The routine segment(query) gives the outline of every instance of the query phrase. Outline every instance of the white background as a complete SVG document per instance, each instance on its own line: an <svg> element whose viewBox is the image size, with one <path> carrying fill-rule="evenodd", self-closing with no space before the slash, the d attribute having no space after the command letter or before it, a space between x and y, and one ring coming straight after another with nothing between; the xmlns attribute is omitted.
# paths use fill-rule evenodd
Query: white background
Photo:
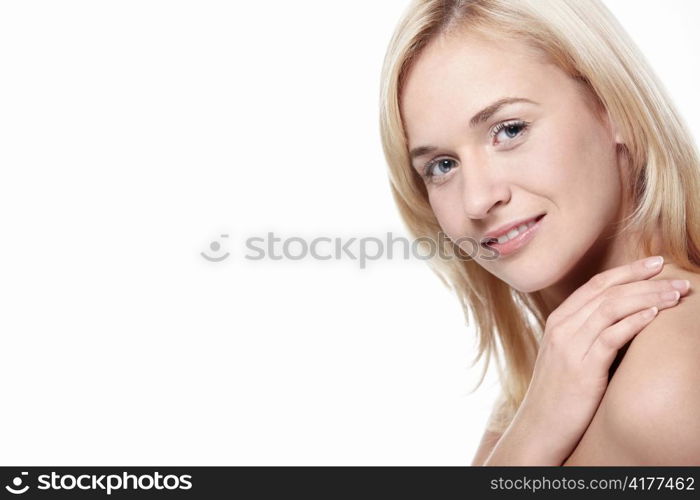
<svg viewBox="0 0 700 500"><path fill-rule="evenodd" d="M0 421L0 463L9 465L466 465L472 460L497 388L494 372L478 392L469 393L481 367L470 368L476 342L456 300L421 260L378 260L361 269L355 260L249 261L244 239L264 235L343 238L406 234L390 195L378 129L379 72L386 44L408 0L341 2L314 0L249 2L151 1L20 1L0 3L0 376L3 405ZM698 1L606 1L642 48L693 130L700 127ZM210 263L199 255L216 239L232 254L220 263Z"/></svg>

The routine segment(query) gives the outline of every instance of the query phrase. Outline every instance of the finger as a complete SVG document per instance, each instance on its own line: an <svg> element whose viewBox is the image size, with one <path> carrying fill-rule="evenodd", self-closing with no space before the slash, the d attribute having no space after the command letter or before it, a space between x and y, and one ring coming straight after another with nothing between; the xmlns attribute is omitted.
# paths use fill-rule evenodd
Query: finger
<svg viewBox="0 0 700 500"><path fill-rule="evenodd" d="M648 293L677 290L684 294L690 289L690 281L685 279L647 279L613 286L608 289L608 293L611 294L611 298L641 294ZM592 300L593 303L604 298L605 292Z"/></svg>
<svg viewBox="0 0 700 500"><path fill-rule="evenodd" d="M681 296L678 290L670 291L649 293L609 300L602 303L588 318L577 333L574 342L584 346L587 351L605 329L631 315L654 306L663 309L677 304Z"/></svg>
<svg viewBox="0 0 700 500"><path fill-rule="evenodd" d="M648 280L636 281L610 287L584 305L580 310L571 315L567 319L567 325L574 330L578 330L603 301L632 296L652 293L678 290L683 296L689 291L690 283L688 280L664 279L665 280Z"/></svg>
<svg viewBox="0 0 700 500"><path fill-rule="evenodd" d="M569 316L582 309L584 305L608 288L615 285L646 279L655 275L663 268L663 256L655 256L649 258L641 259L625 265L616 267L602 272L595 275L584 284L573 292L556 310L556 314L564 318Z"/></svg>
<svg viewBox="0 0 700 500"><path fill-rule="evenodd" d="M583 357L587 359L598 366L603 364L607 369L611 365L620 349L631 339L636 335L656 317L659 309L655 306L649 309L645 309L625 318L614 325L602 331Z"/></svg>

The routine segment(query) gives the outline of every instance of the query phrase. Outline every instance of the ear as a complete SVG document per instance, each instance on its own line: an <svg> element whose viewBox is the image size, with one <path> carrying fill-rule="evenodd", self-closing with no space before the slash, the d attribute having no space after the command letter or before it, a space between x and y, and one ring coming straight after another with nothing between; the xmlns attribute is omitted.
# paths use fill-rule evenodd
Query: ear
<svg viewBox="0 0 700 500"><path fill-rule="evenodd" d="M617 144L624 144L625 141L621 134L617 125L613 119L611 118L610 113L606 110L605 115L610 132L611 130L611 135L613 135L614 139Z"/></svg>
<svg viewBox="0 0 700 500"><path fill-rule="evenodd" d="M615 125L613 125L613 129L615 141L618 144L625 144L625 141Z"/></svg>

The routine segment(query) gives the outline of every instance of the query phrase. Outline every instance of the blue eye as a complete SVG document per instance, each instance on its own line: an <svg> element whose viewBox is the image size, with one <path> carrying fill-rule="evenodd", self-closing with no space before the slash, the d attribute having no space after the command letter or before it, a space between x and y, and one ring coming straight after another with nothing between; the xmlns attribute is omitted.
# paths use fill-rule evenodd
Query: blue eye
<svg viewBox="0 0 700 500"><path fill-rule="evenodd" d="M511 121L509 122L503 122L496 125L490 134L492 138L496 138L502 130L505 133L508 139L514 139L530 125L526 122L520 121Z"/></svg>
<svg viewBox="0 0 700 500"><path fill-rule="evenodd" d="M424 176L428 182L436 183L441 181L454 168L455 160L447 158L438 158L426 164L424 168ZM529 126L529 122L517 120L512 120L497 124L492 130L489 135L495 140L501 132L505 133L506 137L505 141L507 142L521 136Z"/></svg>
<svg viewBox="0 0 700 500"><path fill-rule="evenodd" d="M425 177L431 180L435 177L441 177L448 173L452 170L453 167L449 167L450 163L454 163L454 160L444 158L430 161L425 167L424 172ZM442 175L435 172L436 169L443 174Z"/></svg>

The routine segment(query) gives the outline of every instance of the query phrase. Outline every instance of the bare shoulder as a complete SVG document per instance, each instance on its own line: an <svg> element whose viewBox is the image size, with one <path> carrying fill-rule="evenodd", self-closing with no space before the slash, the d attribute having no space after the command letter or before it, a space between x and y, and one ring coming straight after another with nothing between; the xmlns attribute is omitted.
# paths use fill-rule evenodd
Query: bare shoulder
<svg viewBox="0 0 700 500"><path fill-rule="evenodd" d="M609 384L598 410L578 445L564 465L700 465L700 364L700 275L672 266L660 273L657 279L688 279L691 283L691 290L675 307L660 311L657 317L633 339Z"/></svg>

